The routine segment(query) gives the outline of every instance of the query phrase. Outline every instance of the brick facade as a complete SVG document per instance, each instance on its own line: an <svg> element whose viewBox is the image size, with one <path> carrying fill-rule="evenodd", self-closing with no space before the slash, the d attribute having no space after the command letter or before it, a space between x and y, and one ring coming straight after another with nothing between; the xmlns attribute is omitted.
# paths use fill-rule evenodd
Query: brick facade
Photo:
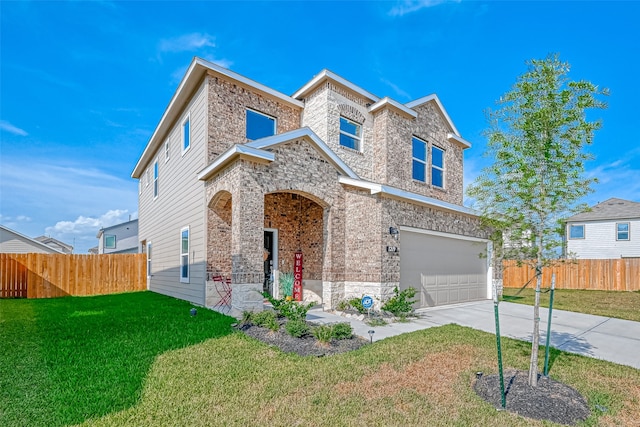
<svg viewBox="0 0 640 427"><path fill-rule="evenodd" d="M292 271L293 254L300 249L304 255L305 298L319 300L329 309L342 299L370 294L380 301L389 296L400 279L400 253L387 251L387 246L401 246L402 242L389 233L390 228L404 226L468 236L486 238L478 219L463 208L463 143L451 142L449 135L455 131L437 102L428 101L407 111L386 105L371 113L371 106L380 100L354 86L330 77L321 81L294 100L208 63L201 78L206 89L206 148L203 155L213 171L202 178L205 214L206 271L232 277L232 314L239 315L245 310L262 310L264 228L278 230L278 271ZM445 184L443 189L412 179L412 140L413 135L445 151ZM272 137L273 143L254 146L245 136L247 108L277 118L276 135L308 127L313 135L282 140ZM340 146L340 116L362 125L361 147L357 150ZM204 290L206 306L214 306L218 298L211 283L207 283ZM370 184L391 186L401 195L392 197L371 189ZM248 144L251 150L237 154L236 147ZM452 208L441 207L429 200L447 202ZM355 183L341 183L340 178L347 176ZM430 154L426 174L430 177ZM402 191L417 197L404 197Z"/></svg>

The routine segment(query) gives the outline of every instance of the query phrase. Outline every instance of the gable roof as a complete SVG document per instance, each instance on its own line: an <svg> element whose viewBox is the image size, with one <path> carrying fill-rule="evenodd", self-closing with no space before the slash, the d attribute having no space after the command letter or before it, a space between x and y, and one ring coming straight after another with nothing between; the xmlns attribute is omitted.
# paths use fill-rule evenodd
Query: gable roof
<svg viewBox="0 0 640 427"><path fill-rule="evenodd" d="M590 211L577 214L567 218L567 222L601 220L608 220L629 219L640 218L640 203L617 198L611 198L592 207Z"/></svg>
<svg viewBox="0 0 640 427"><path fill-rule="evenodd" d="M131 174L131 178L140 178L145 168L160 147L165 137L182 113L184 105L188 103L191 96L201 83L205 75L209 74L218 75L228 78L242 85L258 91L266 96L299 108L303 108L304 104L300 101L218 65L198 57L194 57L188 69L171 99L161 118Z"/></svg>
<svg viewBox="0 0 640 427"><path fill-rule="evenodd" d="M45 235L34 238L34 240L38 241L50 247L50 243L66 249L71 252L72 250L73 252L73 246L60 241L54 238L46 236L43 236Z"/></svg>
<svg viewBox="0 0 640 427"><path fill-rule="evenodd" d="M9 234L13 235L24 242L33 246L38 247L47 252L51 253L55 253L64 254L63 252L36 240L16 231L2 225L0 225L0 230L1 230Z"/></svg>
<svg viewBox="0 0 640 427"><path fill-rule="evenodd" d="M373 103L378 102L380 98L345 79L342 77L326 69L324 69L291 96L296 99L302 99L325 81L331 81L373 102Z"/></svg>
<svg viewBox="0 0 640 427"><path fill-rule="evenodd" d="M310 143L331 164L342 174L351 178L359 179L358 175L338 156L308 127L303 127L292 131L256 140L246 144L236 144L223 153L213 162L198 173L198 179L203 180L208 179L227 165L241 157L250 159L260 162L271 162L275 160L275 153L266 150L272 147L298 139L303 139Z"/></svg>

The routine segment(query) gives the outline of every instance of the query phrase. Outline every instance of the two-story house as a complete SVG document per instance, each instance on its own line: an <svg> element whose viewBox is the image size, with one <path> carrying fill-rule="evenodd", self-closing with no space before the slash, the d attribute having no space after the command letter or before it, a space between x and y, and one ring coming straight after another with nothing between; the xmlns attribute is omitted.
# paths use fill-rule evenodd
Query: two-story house
<svg viewBox="0 0 640 427"><path fill-rule="evenodd" d="M491 297L491 274L485 254L491 247L476 215L463 205L463 153L471 144L462 138L437 96L432 94L405 104L373 94L325 69L290 96L200 58L194 58L131 175L139 180L139 237L142 250L147 253L149 290L214 307L221 298L212 276L230 277L232 314L262 309L262 290L278 295L277 274L302 267L303 298L334 307L341 299L370 295L380 301L391 295L395 287L419 289L420 307L482 299Z"/></svg>
<svg viewBox="0 0 640 427"><path fill-rule="evenodd" d="M570 216L566 221L566 250L570 256L585 259L612 259L640 257L640 239L638 235L640 228L640 203L617 198L612 198L593 206L589 211Z"/></svg>
<svg viewBox="0 0 640 427"><path fill-rule="evenodd" d="M96 237L98 239L97 254L114 254L139 253L138 226L138 219L130 220L129 221L107 227L104 227L99 230Z"/></svg>

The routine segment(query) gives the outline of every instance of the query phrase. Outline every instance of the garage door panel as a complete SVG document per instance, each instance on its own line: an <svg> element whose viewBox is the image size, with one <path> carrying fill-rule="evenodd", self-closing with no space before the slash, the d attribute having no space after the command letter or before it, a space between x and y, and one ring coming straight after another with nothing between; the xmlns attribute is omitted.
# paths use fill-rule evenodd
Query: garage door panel
<svg viewBox="0 0 640 427"><path fill-rule="evenodd" d="M485 299L487 295L486 285L487 261L479 255L486 250L486 243L420 233L402 230L400 237L400 245L401 249L400 266L401 271L400 288L405 289L412 286L420 291L415 308L424 307Z"/></svg>

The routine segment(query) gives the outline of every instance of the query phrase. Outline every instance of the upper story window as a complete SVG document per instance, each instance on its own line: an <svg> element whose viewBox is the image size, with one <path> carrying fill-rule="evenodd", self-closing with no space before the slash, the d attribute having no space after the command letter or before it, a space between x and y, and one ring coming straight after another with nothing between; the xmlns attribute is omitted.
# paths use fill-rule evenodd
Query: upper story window
<svg viewBox="0 0 640 427"><path fill-rule="evenodd" d="M444 188L444 150L441 149L435 146L432 146L432 154L431 159L432 163L431 178L431 184L437 187Z"/></svg>
<svg viewBox="0 0 640 427"><path fill-rule="evenodd" d="M276 120L275 118L253 110L247 109L246 112L246 138L250 140L254 140L270 136L275 135L276 131Z"/></svg>
<svg viewBox="0 0 640 427"><path fill-rule="evenodd" d="M628 223L616 223L616 240L619 240L626 241L630 240L630 224Z"/></svg>
<svg viewBox="0 0 640 427"><path fill-rule="evenodd" d="M426 181L426 152L427 154L426 146L427 146L426 142L419 139L413 136L412 141L412 179L424 182Z"/></svg>
<svg viewBox="0 0 640 427"><path fill-rule="evenodd" d="M154 163L153 174L153 193L155 199L158 195L158 168L158 163L157 159Z"/></svg>
<svg viewBox="0 0 640 427"><path fill-rule="evenodd" d="M584 226L583 224L577 225L571 224L569 228L569 238L572 239L584 239L585 237L585 233Z"/></svg>
<svg viewBox="0 0 640 427"><path fill-rule="evenodd" d="M104 249L115 249L116 247L116 236L114 235L105 235L104 238Z"/></svg>
<svg viewBox="0 0 640 427"><path fill-rule="evenodd" d="M360 151L361 147L362 128L361 124L355 122L340 116L340 145L349 148Z"/></svg>
<svg viewBox="0 0 640 427"><path fill-rule="evenodd" d="M190 115L187 115L187 119L183 122L182 127L182 151L183 153L187 151L190 147Z"/></svg>

